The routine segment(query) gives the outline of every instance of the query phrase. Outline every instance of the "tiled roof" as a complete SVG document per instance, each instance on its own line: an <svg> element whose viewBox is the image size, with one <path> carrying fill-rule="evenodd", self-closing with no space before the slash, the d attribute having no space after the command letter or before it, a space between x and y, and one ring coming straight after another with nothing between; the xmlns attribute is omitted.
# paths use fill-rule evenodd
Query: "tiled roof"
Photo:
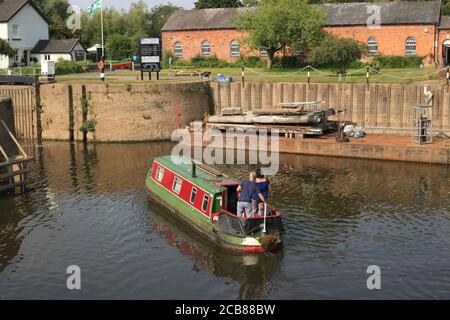
<svg viewBox="0 0 450 320"><path fill-rule="evenodd" d="M79 39L61 39L59 40L40 40L33 49L32 53L36 54L40 54L49 53L47 54L56 53L71 53L74 48L79 41Z"/></svg>
<svg viewBox="0 0 450 320"><path fill-rule="evenodd" d="M325 25L329 26L350 25L366 25L370 16L371 16L374 8L379 8L381 24L438 24L440 19L440 13L441 1L432 1L375 2L365 3L341 3L323 4L319 5L326 14L326 21ZM234 29L232 21L232 17L240 14L246 10L253 10L250 8L221 8L217 9L205 9L183 10L175 12L168 20L161 30L166 31L199 30L218 29Z"/></svg>
<svg viewBox="0 0 450 320"><path fill-rule="evenodd" d="M30 0L0 0L0 23L3 22L8 22L12 18L28 3L33 6L33 7L42 17L48 24L48 21L37 6Z"/></svg>

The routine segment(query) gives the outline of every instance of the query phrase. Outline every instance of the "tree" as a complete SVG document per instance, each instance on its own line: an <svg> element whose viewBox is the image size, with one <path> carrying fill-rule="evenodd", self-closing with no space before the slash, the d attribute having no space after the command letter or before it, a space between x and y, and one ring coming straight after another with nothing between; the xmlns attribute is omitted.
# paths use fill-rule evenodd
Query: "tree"
<svg viewBox="0 0 450 320"><path fill-rule="evenodd" d="M128 58L135 54L137 50L137 39L130 38L129 36L120 34L114 34L108 38L107 46L108 48L108 54L109 58L114 59L121 59Z"/></svg>
<svg viewBox="0 0 450 320"><path fill-rule="evenodd" d="M199 0L194 3L196 9L215 8L222 8L241 7L243 3L239 0Z"/></svg>
<svg viewBox="0 0 450 320"><path fill-rule="evenodd" d="M276 53L283 49L299 47L308 47L317 43L322 38L322 26L324 22L324 14L320 8L316 6L310 6L307 0L261 0L260 4L255 8L249 9L239 16L234 19L234 23L239 30L250 33L245 41L252 49L259 50L267 50L268 56L267 68L272 69L273 59Z"/></svg>
<svg viewBox="0 0 450 320"><path fill-rule="evenodd" d="M312 49L310 55L309 62L316 65L324 65L337 67L340 69L340 73L345 74L346 70L351 63L360 59L366 51L365 44L349 38L335 38L331 36L326 36L320 45Z"/></svg>
<svg viewBox="0 0 450 320"><path fill-rule="evenodd" d="M181 7L175 6L170 3L166 3L168 4L163 4L157 5L152 8L149 13L149 20L150 22L148 30L148 35L151 37L161 37L161 30L164 25L168 19L174 12L182 9Z"/></svg>
<svg viewBox="0 0 450 320"><path fill-rule="evenodd" d="M16 54L16 50L10 47L9 43L7 41L0 38L0 56L4 56L11 57L15 55Z"/></svg>
<svg viewBox="0 0 450 320"><path fill-rule="evenodd" d="M67 12L70 5L68 0L34 0L34 2L41 10L44 15L50 22L49 26L49 30L50 38L59 39L69 38L73 37L73 35L67 26L67 21L71 14Z"/></svg>

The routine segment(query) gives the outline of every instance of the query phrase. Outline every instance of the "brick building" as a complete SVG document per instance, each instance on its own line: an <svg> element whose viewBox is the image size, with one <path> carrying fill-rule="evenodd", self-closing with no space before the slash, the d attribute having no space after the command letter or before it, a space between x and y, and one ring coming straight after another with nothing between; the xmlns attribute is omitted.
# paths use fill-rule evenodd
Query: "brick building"
<svg viewBox="0 0 450 320"><path fill-rule="evenodd" d="M371 55L417 55L423 57L425 63L445 65L450 64L450 17L441 16L441 1L421 1L417 2L407 1L401 2L355 3L324 4L320 5L326 16L325 30L339 37L352 38L367 44ZM238 18L241 13L250 8L225 8L220 9L185 10L179 11L172 15L162 29L162 35L163 53L169 52L180 59L188 60L196 56L216 56L221 60L232 61L237 60L241 56L259 55L264 57L266 54L263 50L258 53L240 45L247 34L235 30L232 20ZM295 54L302 55L304 50L298 50Z"/></svg>

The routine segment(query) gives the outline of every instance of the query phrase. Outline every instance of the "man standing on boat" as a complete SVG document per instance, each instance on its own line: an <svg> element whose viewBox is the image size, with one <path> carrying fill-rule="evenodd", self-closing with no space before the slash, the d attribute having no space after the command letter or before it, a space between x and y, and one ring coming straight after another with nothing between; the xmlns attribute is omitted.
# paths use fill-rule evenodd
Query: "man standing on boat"
<svg viewBox="0 0 450 320"><path fill-rule="evenodd" d="M237 190L238 194L239 192L239 197L237 205L237 216L250 218L253 214L252 196L254 193L258 194L262 202L266 203L264 196L259 190L255 182L256 176L256 172L251 172L248 180L241 181L241 182Z"/></svg>

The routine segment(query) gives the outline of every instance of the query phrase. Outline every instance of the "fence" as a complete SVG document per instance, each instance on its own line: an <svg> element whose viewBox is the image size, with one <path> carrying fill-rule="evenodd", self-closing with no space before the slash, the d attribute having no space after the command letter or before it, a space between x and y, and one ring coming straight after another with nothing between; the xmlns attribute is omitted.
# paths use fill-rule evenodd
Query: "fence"
<svg viewBox="0 0 450 320"><path fill-rule="evenodd" d="M323 101L321 108L347 109L346 114L337 116L337 120L346 120L354 122L363 127L369 132L389 132L403 134L409 134L412 126L412 108L425 102L424 85L390 84L373 84L319 83L309 84L305 83L265 82L247 82L243 87L241 83L211 83L215 114L219 114L223 108L228 108L232 107L241 108L245 111L276 108L280 103L287 102L314 101ZM437 131L450 132L449 101L449 94L447 85L430 87L433 94L433 128Z"/></svg>

